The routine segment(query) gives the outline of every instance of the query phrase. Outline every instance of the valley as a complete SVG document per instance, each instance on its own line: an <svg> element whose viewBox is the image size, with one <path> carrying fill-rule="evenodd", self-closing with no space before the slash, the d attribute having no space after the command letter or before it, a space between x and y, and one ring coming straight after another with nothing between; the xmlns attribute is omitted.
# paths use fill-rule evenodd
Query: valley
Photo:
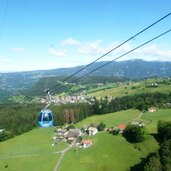
<svg viewBox="0 0 171 171"><path fill-rule="evenodd" d="M86 171L93 170L98 170L102 171L106 170L110 171L117 170L125 171L132 167L141 161L141 158L144 158L148 153L153 152L158 149L158 143L152 135L148 135L148 138L144 142L133 144L129 143L120 135L112 135L104 131L103 131L92 137L88 137L93 140L93 145L86 149L81 149L77 147L73 147L66 153L61 162L58 171L72 170ZM60 157L60 151L66 148L67 144L63 142L57 142L58 145L52 146L55 127L53 128L40 128L34 129L28 132L16 137L0 143L0 170L4 171L7 170L31 170L38 171L40 170L45 171L52 170L55 168L56 164ZM84 125L87 124L87 125L93 122L99 122L103 121L107 127L116 126L121 123L125 123L130 122L139 115L140 111L132 110L124 111L98 116L94 116L86 119L76 124L75 126L80 128ZM150 134L156 133L158 120L171 120L170 113L170 109L165 109L152 113L146 112L140 119L144 120L149 119L153 121L146 126ZM122 165L119 163L123 163ZM34 164L34 168L32 167Z"/></svg>

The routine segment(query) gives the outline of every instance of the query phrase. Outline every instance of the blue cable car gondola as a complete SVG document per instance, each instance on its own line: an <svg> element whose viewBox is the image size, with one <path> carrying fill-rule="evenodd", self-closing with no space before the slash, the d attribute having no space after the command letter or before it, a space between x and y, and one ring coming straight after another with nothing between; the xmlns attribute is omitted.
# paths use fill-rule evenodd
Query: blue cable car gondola
<svg viewBox="0 0 171 171"><path fill-rule="evenodd" d="M53 126L53 116L51 110L47 109L45 109L41 110L41 111L38 118L38 122L39 126L45 128Z"/></svg>
<svg viewBox="0 0 171 171"><path fill-rule="evenodd" d="M42 110L41 111L38 118L38 123L40 127L47 128L53 126L53 118L52 111L48 109L47 109L51 103L51 95L49 91L49 89L48 89L44 91L48 92L47 93L47 97L48 103L46 107Z"/></svg>

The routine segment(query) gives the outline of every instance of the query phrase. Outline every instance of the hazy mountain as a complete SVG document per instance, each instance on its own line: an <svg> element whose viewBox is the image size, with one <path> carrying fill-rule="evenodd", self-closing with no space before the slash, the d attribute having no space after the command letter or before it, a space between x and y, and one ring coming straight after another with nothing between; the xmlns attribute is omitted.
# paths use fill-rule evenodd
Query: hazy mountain
<svg viewBox="0 0 171 171"><path fill-rule="evenodd" d="M90 75L94 77L98 76L105 77L122 77L132 79L137 79L154 76L163 77L170 77L171 75L171 62L148 61L138 60L127 60L129 61L114 62L96 71ZM60 80L62 80L68 76L74 73L80 69L84 67L85 66L76 66L78 67L66 68L62 68L50 70L42 70L25 72L5 73L1 73L0 76L0 86L1 94L8 94L13 93L18 90L25 89L32 87L40 78L54 76ZM91 66L85 69L76 76L79 76L84 75L106 63L108 62L106 61L102 61L104 62L97 62Z"/></svg>

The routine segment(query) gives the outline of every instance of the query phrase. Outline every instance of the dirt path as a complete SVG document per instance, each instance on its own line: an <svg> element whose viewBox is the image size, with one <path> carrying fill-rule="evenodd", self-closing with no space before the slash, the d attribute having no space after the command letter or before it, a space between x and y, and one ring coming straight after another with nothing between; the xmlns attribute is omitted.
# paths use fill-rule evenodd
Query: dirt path
<svg viewBox="0 0 171 171"><path fill-rule="evenodd" d="M143 112L141 112L136 118L129 120L123 123L126 124L134 120L136 120L140 119L143 114Z"/></svg>
<svg viewBox="0 0 171 171"><path fill-rule="evenodd" d="M61 161L67 151L72 148L72 145L69 145L68 147L63 150L49 153L45 153L48 154L59 154L60 152L61 155L57 162L56 167L55 165L54 171L57 171ZM0 159L13 158L19 158L34 157L40 156L43 154L39 153L41 154L32 154L28 155L30 154L25 155L27 154L17 155L0 155Z"/></svg>
<svg viewBox="0 0 171 171"><path fill-rule="evenodd" d="M51 154L52 155L62 153L67 149L69 148L67 147L66 149L58 151L46 153L42 153L32 154L28 154L14 155L0 155L0 159L11 158L20 158L31 157L35 157L44 155L48 155Z"/></svg>
<svg viewBox="0 0 171 171"><path fill-rule="evenodd" d="M144 113L142 111L137 117L131 120L124 122L124 124L126 124L134 120L137 120L141 118ZM151 123L153 121L149 119L144 119L142 120L147 120L149 122L145 123L146 125Z"/></svg>
<svg viewBox="0 0 171 171"><path fill-rule="evenodd" d="M61 161L67 151L72 148L72 145L71 145L65 149L61 151L61 155L54 169L54 171L57 171Z"/></svg>

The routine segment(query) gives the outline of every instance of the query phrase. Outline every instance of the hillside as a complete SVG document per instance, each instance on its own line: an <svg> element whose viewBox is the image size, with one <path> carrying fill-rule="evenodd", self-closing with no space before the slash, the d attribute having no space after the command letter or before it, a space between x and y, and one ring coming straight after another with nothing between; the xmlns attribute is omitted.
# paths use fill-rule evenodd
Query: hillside
<svg viewBox="0 0 171 171"><path fill-rule="evenodd" d="M138 117L141 112L138 110L134 110L130 109L132 110L128 110L117 112L112 113L108 114L100 115L95 115L87 118L75 124L75 126L80 128L84 125L90 125L92 123L98 123L98 124L102 122L104 122L105 123L107 127L116 126L117 126L121 123L127 123L133 119Z"/></svg>
<svg viewBox="0 0 171 171"><path fill-rule="evenodd" d="M122 171L129 170L131 166L132 168L140 162L142 158L146 157L148 153L153 152L158 149L158 144L154 137L150 135L148 137L144 142L133 144L127 142L121 135L115 136L110 134L106 132L102 132L90 138L93 140L93 145L86 149L81 149L77 147L73 147L68 151L66 153L61 162L59 167L59 171L74 171L96 171L94 170L102 171L106 170L109 171L113 171L113 167L114 169ZM58 142L56 146L52 146L53 141L52 138L54 135L54 128L42 129L34 129L27 133L17 136L16 137L0 143L0 170L3 171L27 171L31 170L36 171L46 171L53 170L55 166L61 155L60 151L67 148L66 143ZM134 119L139 115L140 111L136 110L126 110L124 111L102 115L94 116L86 119L76 124L77 128L83 126L85 123L88 124L95 121L104 122L108 126L115 126L121 123L130 121ZM146 113L141 117L142 121L151 120L153 121L146 126L150 133L155 133L157 126L157 121L162 119L167 120L171 120L170 111L169 109L164 109L154 113Z"/></svg>
<svg viewBox="0 0 171 171"><path fill-rule="evenodd" d="M121 135L117 136L113 136L105 132L102 132L92 138L92 139L94 143L89 149L76 149L74 148L69 151L63 159L59 168L59 171L66 171L64 170L73 171L111 171L115 170L124 171L128 170L136 164L140 162L141 158L145 157L148 153L148 152L152 152L156 150L158 147L157 143L153 137L149 136L147 140L144 142L136 145L141 147L141 150L136 149L133 144L128 143ZM148 143L149 144L153 144L153 146L149 147Z"/></svg>
<svg viewBox="0 0 171 171"><path fill-rule="evenodd" d="M158 92L163 93L167 93L171 92L171 79L168 79L164 80L159 78L157 79L147 79L147 80L131 82L130 84L122 84L119 86L111 88L98 91L97 91L93 93L89 93L89 96L94 96L98 98L107 96L120 97L127 95L127 96L131 95L131 96L135 94L150 93L154 93ZM155 83L158 85L153 85Z"/></svg>
<svg viewBox="0 0 171 171"><path fill-rule="evenodd" d="M101 171L105 171L103 170L110 171L117 170L122 171L131 170L136 171L136 165L142 161L148 153L153 152L158 148L158 143L154 137L150 135L148 137L144 142L133 144L127 142L121 135L117 136L114 136L105 132L102 132L91 138L94 143L89 149L76 149L74 148L69 151L68 152L63 159L59 168L59 171L63 171L67 170L72 171L72 170L79 171L92 171L96 170ZM147 112L142 115L142 122L146 123L149 118L152 122L146 125L147 129L148 129L149 133L156 133L158 120L164 120L171 121L170 110L168 109L164 109L157 112L151 113ZM111 126L112 120L115 127L119 122L123 122L127 120L124 115L133 113L134 111L129 110L125 111L113 113L114 116L116 113L116 117L112 119L112 114L103 115L95 116L88 118L77 124L80 126L82 126L96 120L102 121L108 125L106 126Z"/></svg>
<svg viewBox="0 0 171 171"><path fill-rule="evenodd" d="M40 129L35 129L29 132L8 140L0 143L0 150L1 148L0 155L0 170L3 171L29 171L31 170L36 171L40 171L40 170L44 171L53 170L56 164L56 161L59 159L60 155L60 151L66 148L67 147L66 143L58 143L57 146L52 147L51 143L53 143L52 137L54 136L54 128L42 129L38 128Z"/></svg>

